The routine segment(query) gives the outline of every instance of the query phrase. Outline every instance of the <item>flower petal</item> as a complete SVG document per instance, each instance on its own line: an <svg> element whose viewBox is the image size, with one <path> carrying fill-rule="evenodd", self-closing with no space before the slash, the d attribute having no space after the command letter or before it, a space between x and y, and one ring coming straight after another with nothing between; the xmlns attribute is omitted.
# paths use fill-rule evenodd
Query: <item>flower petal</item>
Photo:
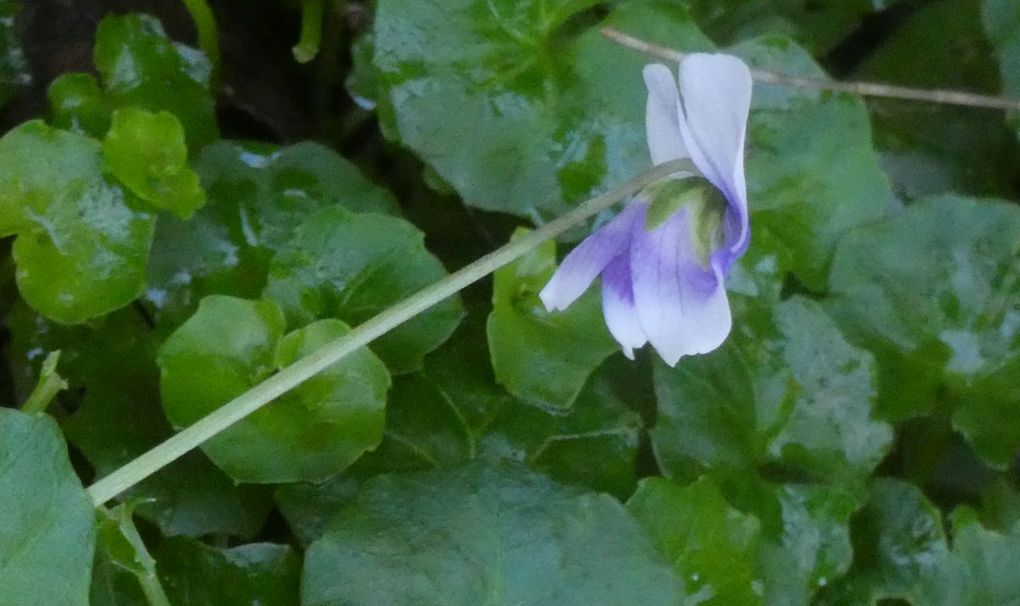
<svg viewBox="0 0 1020 606"><path fill-rule="evenodd" d="M566 256L550 280L538 295L548 311L564 309L582 295L594 279L608 265L610 261L629 245L632 232L632 226L638 216L644 218L643 203L631 203L616 217L590 235Z"/></svg>
<svg viewBox="0 0 1020 606"><path fill-rule="evenodd" d="M696 53L686 56L680 63L679 78L682 101L682 114L679 127L691 159L708 180L721 190L729 202L732 215L727 222L726 245L729 250L722 270L727 272L729 263L745 251L749 240L748 211L743 156L746 128L750 106L752 82L749 68L739 59L729 55Z"/></svg>
<svg viewBox="0 0 1020 606"><path fill-rule="evenodd" d="M676 81L671 71L666 66L659 64L651 64L644 67L643 74L648 94L646 113L646 137L652 160L655 165L661 164L676 159L689 157L680 130L680 100Z"/></svg>
<svg viewBox="0 0 1020 606"><path fill-rule="evenodd" d="M634 359L633 349L642 347L648 341L642 329L634 306L629 251L625 250L612 260L602 273L602 297L604 318L611 334L619 343L626 357Z"/></svg>
<svg viewBox="0 0 1020 606"><path fill-rule="evenodd" d="M651 344L671 367L684 355L707 353L720 346L729 333L732 321L721 269L714 264L710 268L701 265L694 243L690 216L686 210L681 210L651 232L642 227L635 230L630 252L634 303L642 329Z"/></svg>

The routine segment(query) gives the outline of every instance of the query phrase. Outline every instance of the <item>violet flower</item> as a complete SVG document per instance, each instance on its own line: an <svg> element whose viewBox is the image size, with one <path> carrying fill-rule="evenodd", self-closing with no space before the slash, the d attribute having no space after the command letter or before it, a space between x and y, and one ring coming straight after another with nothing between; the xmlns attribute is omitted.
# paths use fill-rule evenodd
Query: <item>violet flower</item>
<svg viewBox="0 0 1020 606"><path fill-rule="evenodd" d="M724 283L733 263L746 251L750 239L743 159L743 150L751 93L751 78L748 68L739 58L721 54L689 54L679 64L679 89L668 67L648 64L643 75L649 93L646 114L647 141L653 163L660 164L674 159L689 158L697 172L678 172L667 183L654 186L631 201L620 214L590 235L568 255L539 295L548 310L563 310L582 295L596 276L601 274L604 317L609 330L628 357L633 358L633 350L649 342L667 363L674 366L682 356L709 352L720 346L730 332L732 321ZM670 184L675 189L663 215L662 194ZM711 185L697 190L698 181Z"/></svg>

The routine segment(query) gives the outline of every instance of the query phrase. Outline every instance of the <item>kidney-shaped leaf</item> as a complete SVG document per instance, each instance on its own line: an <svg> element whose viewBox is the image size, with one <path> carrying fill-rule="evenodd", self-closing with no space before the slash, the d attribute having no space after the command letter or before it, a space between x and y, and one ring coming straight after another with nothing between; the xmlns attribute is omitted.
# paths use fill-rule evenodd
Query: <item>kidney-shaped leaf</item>
<svg viewBox="0 0 1020 606"><path fill-rule="evenodd" d="M639 603L649 605L677 605L679 581L631 516L617 501L605 495L579 494L512 464L490 466L475 465L421 473L380 476L365 484L352 504L338 512L323 536L312 544L306 555L301 602L306 606L329 606L446 604L453 606L543 604L598 606Z"/></svg>
<svg viewBox="0 0 1020 606"><path fill-rule="evenodd" d="M215 463L235 480L249 482L282 482L306 480L322 480L346 468L365 451L376 446L382 438L385 401L391 379L384 365L369 351L362 348L202 445L204 450ZM169 419L177 428L191 424L278 370L348 332L349 328L337 319L317 322L284 336L284 318L278 306L270 301L252 301L220 296L205 297L194 316L174 332L159 351L163 404Z"/></svg>

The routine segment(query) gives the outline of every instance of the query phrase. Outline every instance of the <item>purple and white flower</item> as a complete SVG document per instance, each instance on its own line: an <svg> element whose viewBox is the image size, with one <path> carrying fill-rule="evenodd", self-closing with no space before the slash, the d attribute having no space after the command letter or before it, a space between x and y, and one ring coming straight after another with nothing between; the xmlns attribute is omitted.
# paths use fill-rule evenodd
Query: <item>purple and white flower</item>
<svg viewBox="0 0 1020 606"><path fill-rule="evenodd" d="M674 366L682 356L709 352L717 348L729 334L732 322L724 281L733 263L746 251L750 240L743 151L752 87L749 69L740 59L726 54L688 54L679 65L679 91L669 67L649 64L643 71L648 93L646 116L647 140L652 160L656 165L687 157L700 175L689 172L675 173L670 179L705 178L726 200L716 221L707 223L696 205L683 204L660 222L648 220L651 201L639 195L617 216L596 231L570 252L539 295L548 310L563 310L580 297L599 274L602 278L603 311L608 328L627 356L633 358L633 350L649 342L667 363ZM706 239L704 229L713 231Z"/></svg>

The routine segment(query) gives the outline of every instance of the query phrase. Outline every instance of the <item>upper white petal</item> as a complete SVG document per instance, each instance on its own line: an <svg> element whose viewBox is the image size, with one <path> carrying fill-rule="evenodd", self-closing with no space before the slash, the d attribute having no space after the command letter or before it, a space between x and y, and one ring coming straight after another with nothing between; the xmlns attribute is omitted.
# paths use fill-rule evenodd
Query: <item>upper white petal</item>
<svg viewBox="0 0 1020 606"><path fill-rule="evenodd" d="M688 152L692 160L705 177L724 193L735 216L736 229L727 242L732 257L741 255L747 247L749 235L747 199L744 169L744 146L751 99L752 81L750 72L746 64L738 58L723 54L694 53L686 56L680 63L679 80L682 103L679 127Z"/></svg>
<svg viewBox="0 0 1020 606"><path fill-rule="evenodd" d="M659 64L646 65L643 71L644 80L648 91L646 111L646 137L652 161L656 165L677 159L689 157L680 130L680 101L676 80L667 66Z"/></svg>

